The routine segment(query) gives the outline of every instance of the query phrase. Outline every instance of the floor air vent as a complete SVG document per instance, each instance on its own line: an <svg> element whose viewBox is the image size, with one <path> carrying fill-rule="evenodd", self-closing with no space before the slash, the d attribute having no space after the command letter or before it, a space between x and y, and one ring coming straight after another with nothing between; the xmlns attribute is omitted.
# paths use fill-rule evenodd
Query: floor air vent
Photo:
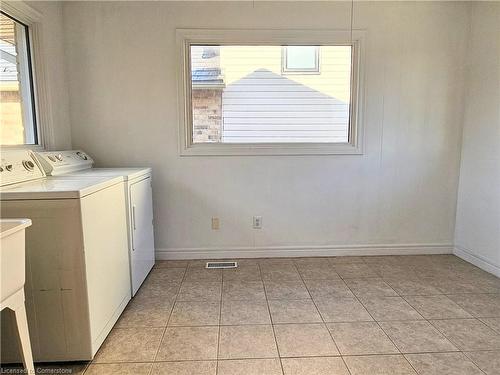
<svg viewBox="0 0 500 375"><path fill-rule="evenodd" d="M209 269L222 269L233 268L237 268L237 262L232 262L228 261L230 262L207 262L206 264L206 268Z"/></svg>

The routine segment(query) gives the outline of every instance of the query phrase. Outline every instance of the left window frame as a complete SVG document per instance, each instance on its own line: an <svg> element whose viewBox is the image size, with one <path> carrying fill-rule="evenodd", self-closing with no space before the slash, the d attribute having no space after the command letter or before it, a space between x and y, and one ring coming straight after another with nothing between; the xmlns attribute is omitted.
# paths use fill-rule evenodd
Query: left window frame
<svg viewBox="0 0 500 375"><path fill-rule="evenodd" d="M31 76L31 106L35 122L35 126L33 130L35 134L34 144L18 144L12 145L0 144L1 149L28 149L37 150L50 149L54 144L54 140L52 128L52 115L49 104L50 102L47 89L42 44L42 25L43 15L37 10L22 2L12 1L2 1L0 9L4 14L27 27L27 38L29 41L28 53Z"/></svg>

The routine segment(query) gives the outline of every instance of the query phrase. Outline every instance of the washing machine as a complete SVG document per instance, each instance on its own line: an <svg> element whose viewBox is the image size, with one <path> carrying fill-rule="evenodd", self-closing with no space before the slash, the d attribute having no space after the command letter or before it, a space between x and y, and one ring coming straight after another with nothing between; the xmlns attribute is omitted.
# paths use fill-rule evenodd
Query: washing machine
<svg viewBox="0 0 500 375"><path fill-rule="evenodd" d="M0 210L2 218L30 218L33 224L26 232L26 279L25 290L28 321L34 360L42 362L86 360L92 359L130 299L130 282L126 215L123 176L105 176L85 178L46 177L42 168L32 152L25 150L2 150L0 169ZM17 342L13 325L8 315L2 314L2 362L11 362L17 359Z"/></svg>
<svg viewBox="0 0 500 375"><path fill-rule="evenodd" d="M151 180L152 175L151 168L93 168L94 161L88 154L80 150L70 150L68 151L57 151L37 152L36 156L47 175L82 178L107 177L123 177L125 182L124 187L127 214L131 288L131 296L134 296L154 265L155 261L155 249L154 244L153 221L152 189Z"/></svg>

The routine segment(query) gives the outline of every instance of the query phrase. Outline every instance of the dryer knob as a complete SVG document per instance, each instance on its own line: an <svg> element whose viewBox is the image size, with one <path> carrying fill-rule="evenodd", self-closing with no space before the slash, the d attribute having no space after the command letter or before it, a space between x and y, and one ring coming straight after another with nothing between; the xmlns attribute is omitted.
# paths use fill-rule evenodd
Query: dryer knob
<svg viewBox="0 0 500 375"><path fill-rule="evenodd" d="M11 164L10 165L6 165L5 168L7 171L12 171L13 167Z"/></svg>
<svg viewBox="0 0 500 375"><path fill-rule="evenodd" d="M59 154L55 156L57 160L62 161L63 161L63 156L60 154Z"/></svg>
<svg viewBox="0 0 500 375"><path fill-rule="evenodd" d="M56 160L54 156L50 155L49 154L48 158L50 161L55 162L56 162Z"/></svg>
<svg viewBox="0 0 500 375"><path fill-rule="evenodd" d="M33 162L28 160L24 160L22 163L25 169L29 171L33 171L35 166Z"/></svg>
<svg viewBox="0 0 500 375"><path fill-rule="evenodd" d="M78 152L76 153L81 159L86 160L88 159L86 155L85 154L81 152Z"/></svg>

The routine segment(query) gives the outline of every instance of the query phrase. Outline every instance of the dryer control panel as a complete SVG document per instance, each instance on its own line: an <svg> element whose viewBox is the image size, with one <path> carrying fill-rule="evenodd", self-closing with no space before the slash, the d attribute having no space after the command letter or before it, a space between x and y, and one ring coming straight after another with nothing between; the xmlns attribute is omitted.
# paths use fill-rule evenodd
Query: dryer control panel
<svg viewBox="0 0 500 375"><path fill-rule="evenodd" d="M0 186L4 186L36 179L44 177L45 173L37 161L32 151L28 150L6 150L1 152L0 175Z"/></svg>
<svg viewBox="0 0 500 375"><path fill-rule="evenodd" d="M63 174L87 169L91 168L94 162L90 156L81 150L68 150L66 151L51 151L37 152L36 156L47 175L52 176L62 175Z"/></svg>

